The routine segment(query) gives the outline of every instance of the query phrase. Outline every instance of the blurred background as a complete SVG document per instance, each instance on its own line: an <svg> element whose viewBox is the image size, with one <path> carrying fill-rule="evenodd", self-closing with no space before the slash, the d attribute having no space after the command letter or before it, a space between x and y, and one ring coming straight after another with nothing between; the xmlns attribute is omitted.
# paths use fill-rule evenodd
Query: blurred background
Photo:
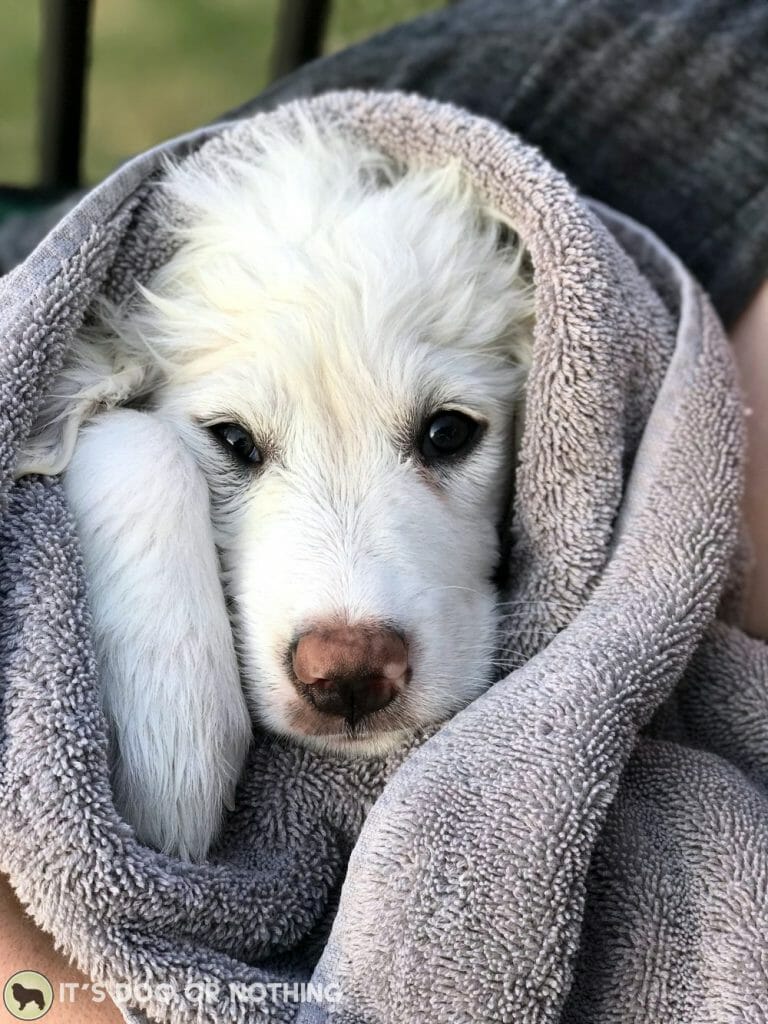
<svg viewBox="0 0 768 1024"><path fill-rule="evenodd" d="M276 0L93 0L91 15L90 71L87 80L82 166L82 182L93 183L110 171L119 161L159 141L206 122L255 95L272 79L280 1ZM29 186L39 179L40 88L42 24L47 5L40 0L4 0L0 36L0 184ZM322 50L328 54L404 20L443 6L446 0L335 0L329 5Z"/></svg>

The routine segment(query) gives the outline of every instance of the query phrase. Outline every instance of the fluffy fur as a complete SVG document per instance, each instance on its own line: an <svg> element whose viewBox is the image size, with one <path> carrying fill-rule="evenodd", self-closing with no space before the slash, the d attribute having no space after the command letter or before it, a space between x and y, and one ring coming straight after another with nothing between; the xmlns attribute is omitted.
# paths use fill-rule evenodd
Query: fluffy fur
<svg viewBox="0 0 768 1024"><path fill-rule="evenodd" d="M47 399L19 473L64 471L65 484L83 542L103 681L103 705L115 735L116 799L145 841L186 857L204 857L243 762L251 729L244 699L267 728L315 746L366 755L389 749L408 730L445 719L473 699L491 680L496 620L493 574L499 559L499 528L508 502L513 418L522 397L532 335L532 297L522 249L453 168L400 168L381 155L307 124L294 137L268 137L254 161L222 160L215 173L194 158L169 170L164 186L183 215L174 256L123 309L100 305L94 325L78 339L52 395ZM286 659L295 637L318 622L387 622L407 637L412 678L402 696L352 730L306 706L293 684ZM425 465L417 448L426 420L441 409L462 410L484 426L483 437L464 458L438 467ZM259 467L236 462L210 428L226 421L246 428L264 457Z"/></svg>

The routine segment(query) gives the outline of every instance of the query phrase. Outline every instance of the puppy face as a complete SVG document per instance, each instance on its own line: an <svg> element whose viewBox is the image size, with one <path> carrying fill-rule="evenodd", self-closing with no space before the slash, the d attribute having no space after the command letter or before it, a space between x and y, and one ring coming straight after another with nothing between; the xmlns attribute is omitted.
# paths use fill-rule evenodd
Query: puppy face
<svg viewBox="0 0 768 1024"><path fill-rule="evenodd" d="M367 754L393 745L404 730L447 718L490 683L496 625L493 577L512 458L511 422L520 399L530 341L531 311L518 251L502 246L497 225L463 184L457 170L399 172L377 154L310 134L300 144L280 143L276 164L291 171L277 178L270 163L238 174L213 198L194 174L176 174L171 187L193 215L185 243L155 284L164 350L173 352L176 365L154 397L158 408L171 417L205 474L248 696L268 727L309 743ZM191 339L195 358L179 361L183 338Z"/></svg>
<svg viewBox="0 0 768 1024"><path fill-rule="evenodd" d="M513 417L521 399L532 330L531 297L519 248L504 241L498 224L454 168L403 170L378 154L305 125L298 138L273 138L253 163L228 162L213 172L191 161L172 171L166 186L185 215L176 253L130 309L105 311L98 337L83 344L109 351L115 378L140 366L146 402L192 454L209 487L212 523L247 696L258 717L271 729L312 745L367 755L388 749L409 729L443 720L473 699L491 680L496 622L493 576L499 557L499 529L509 498Z"/></svg>
<svg viewBox="0 0 768 1024"><path fill-rule="evenodd" d="M318 344L308 326L288 359L269 345L251 353L237 352L210 372L170 383L158 397L158 405L172 419L204 470L212 498L212 515L249 695L259 714L271 728L316 743L367 751L394 742L401 730L441 720L466 703L487 684L494 646L495 596L491 580L498 558L498 527L507 493L514 377L496 364L475 355L392 334L368 343L362 327Z"/></svg>

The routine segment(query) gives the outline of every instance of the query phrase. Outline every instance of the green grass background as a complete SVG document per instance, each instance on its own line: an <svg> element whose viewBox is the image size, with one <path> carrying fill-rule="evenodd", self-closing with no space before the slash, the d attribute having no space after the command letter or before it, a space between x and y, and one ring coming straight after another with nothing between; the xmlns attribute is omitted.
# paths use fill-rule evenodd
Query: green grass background
<svg viewBox="0 0 768 1024"><path fill-rule="evenodd" d="M181 131L205 122L257 93L269 80L269 66L277 0L95 0L84 170L86 181L96 181L125 157ZM36 177L36 155L39 12L37 0L3 0L0 31L0 184L28 184ZM443 6L444 0L334 0L325 50L329 53L401 21Z"/></svg>

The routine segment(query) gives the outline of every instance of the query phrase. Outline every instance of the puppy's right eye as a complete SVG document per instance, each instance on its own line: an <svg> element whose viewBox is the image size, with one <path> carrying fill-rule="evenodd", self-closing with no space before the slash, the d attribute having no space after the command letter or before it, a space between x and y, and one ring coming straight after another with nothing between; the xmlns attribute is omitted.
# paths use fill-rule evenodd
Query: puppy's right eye
<svg viewBox="0 0 768 1024"><path fill-rule="evenodd" d="M263 459L262 453L256 445L250 433L238 424L225 422L212 425L210 429L217 438L239 461L253 465L258 465L262 463Z"/></svg>
<svg viewBox="0 0 768 1024"><path fill-rule="evenodd" d="M465 453L475 444L482 432L482 425L462 411L447 409L436 412L426 423L423 429L419 443L419 450L424 461L429 464L456 459Z"/></svg>

